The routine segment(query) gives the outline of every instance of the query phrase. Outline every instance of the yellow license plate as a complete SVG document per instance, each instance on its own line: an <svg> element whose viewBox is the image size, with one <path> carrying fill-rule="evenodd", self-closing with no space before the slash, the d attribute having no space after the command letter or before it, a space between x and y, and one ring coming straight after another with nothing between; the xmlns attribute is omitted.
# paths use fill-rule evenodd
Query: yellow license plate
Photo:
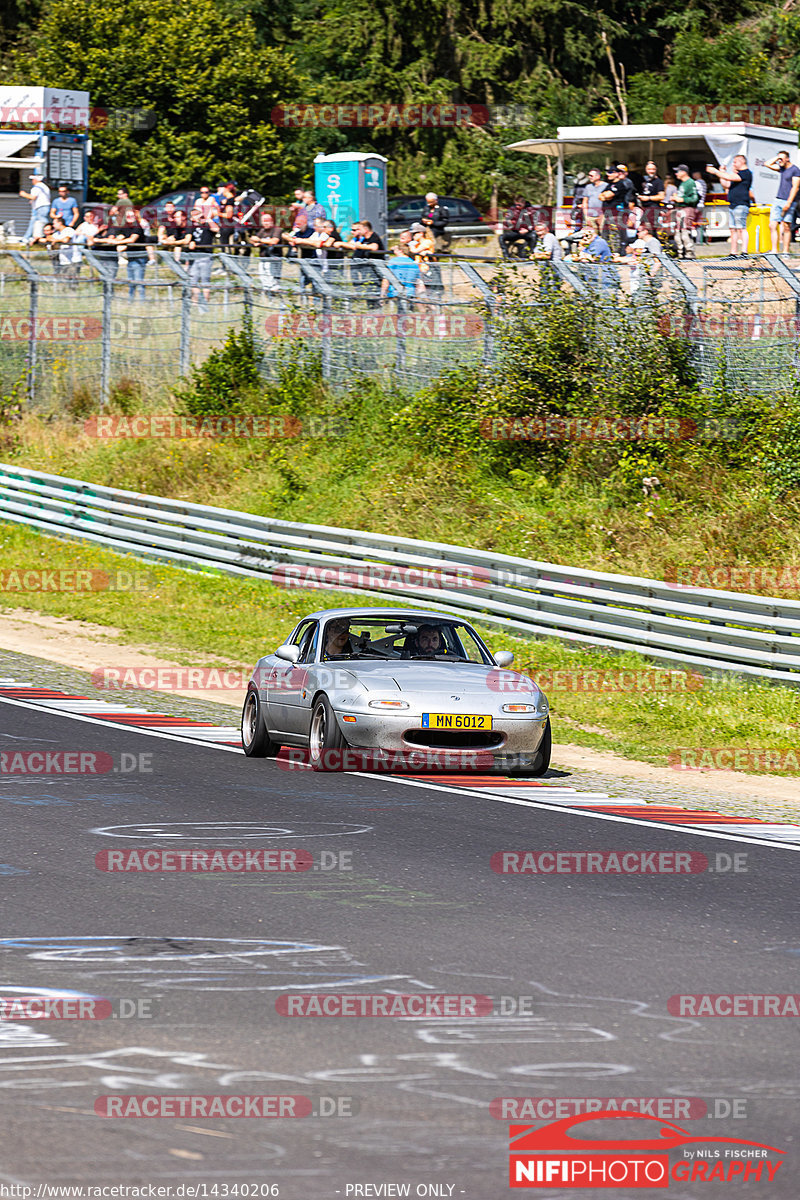
<svg viewBox="0 0 800 1200"><path fill-rule="evenodd" d="M460 730L492 730L492 717L488 715L460 714L427 713L422 715L422 727L433 729Z"/></svg>

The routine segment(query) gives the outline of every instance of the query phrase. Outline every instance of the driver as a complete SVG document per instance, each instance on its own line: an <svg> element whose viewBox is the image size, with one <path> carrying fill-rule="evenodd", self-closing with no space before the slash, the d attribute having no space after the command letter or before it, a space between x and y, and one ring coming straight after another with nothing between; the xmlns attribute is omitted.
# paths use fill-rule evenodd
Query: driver
<svg viewBox="0 0 800 1200"><path fill-rule="evenodd" d="M329 622L326 628L324 656L327 657L351 654L355 651L350 638L350 623L348 619L338 619Z"/></svg>
<svg viewBox="0 0 800 1200"><path fill-rule="evenodd" d="M445 651L442 636L439 628L429 624L421 624L418 630L415 641L414 653L425 656L431 656Z"/></svg>

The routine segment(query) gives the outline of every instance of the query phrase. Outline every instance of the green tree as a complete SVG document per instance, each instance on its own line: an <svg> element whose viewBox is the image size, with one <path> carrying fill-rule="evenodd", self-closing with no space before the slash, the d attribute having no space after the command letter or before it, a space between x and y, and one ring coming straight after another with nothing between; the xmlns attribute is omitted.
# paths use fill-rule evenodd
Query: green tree
<svg viewBox="0 0 800 1200"><path fill-rule="evenodd" d="M123 5L109 5L103 0L50 0L31 39L15 54L10 81L89 90L92 105L110 109L148 109L156 115L153 129L124 128L114 123L93 133L92 186L97 195L111 200L119 183L128 183L133 200L142 200L170 187L232 177L268 193L282 193L305 167L282 141L269 116L274 106L307 97L311 88L287 53L259 45L251 18L245 14L235 22L215 0L177 0L169 6L154 7L144 0L129 0Z"/></svg>

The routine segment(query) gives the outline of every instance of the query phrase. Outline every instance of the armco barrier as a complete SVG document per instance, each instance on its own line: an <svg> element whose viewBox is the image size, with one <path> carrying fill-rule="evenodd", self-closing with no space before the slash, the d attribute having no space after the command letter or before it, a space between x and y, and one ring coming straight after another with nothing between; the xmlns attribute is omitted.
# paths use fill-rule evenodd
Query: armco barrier
<svg viewBox="0 0 800 1200"><path fill-rule="evenodd" d="M60 537L85 540L119 552L185 566L259 578L285 572L287 564L368 570L379 565L440 571L446 563L476 568L476 580L434 591L400 577L389 590L347 586L339 590L382 596L394 604L433 608L486 623L580 644L641 652L651 657L710 670L732 671L800 686L800 601L672 585L661 581L593 572L467 548L367 532L303 524L116 489L0 463L0 520L21 523Z"/></svg>

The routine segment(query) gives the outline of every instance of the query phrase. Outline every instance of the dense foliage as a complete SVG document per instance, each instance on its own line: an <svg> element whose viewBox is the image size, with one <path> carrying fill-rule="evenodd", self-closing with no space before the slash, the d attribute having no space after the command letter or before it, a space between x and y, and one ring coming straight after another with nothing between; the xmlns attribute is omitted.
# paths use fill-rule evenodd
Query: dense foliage
<svg viewBox="0 0 800 1200"><path fill-rule="evenodd" d="M624 109L630 121L660 119L667 105L794 101L800 89L800 14L787 4L747 1L609 0L600 10L582 0L438 0L423 6L404 0L292 0L277 6L262 0L181 0L156 8L140 0L110 7L99 0L14 0L3 7L1 81L89 88L93 104L111 108L141 107L157 111L157 125L150 131L99 130L94 138L93 181L98 194L108 199L118 181L126 180L138 200L177 183L235 176L278 200L302 179L310 179L314 153L345 149L376 150L391 159L390 188L415 192L428 186L470 196L485 209L494 187L503 203L520 184L544 198L545 161L503 150L506 144L527 136L551 135L558 124L617 121ZM276 128L269 117L274 106L296 103L445 102L519 106L514 126L449 129Z"/></svg>

